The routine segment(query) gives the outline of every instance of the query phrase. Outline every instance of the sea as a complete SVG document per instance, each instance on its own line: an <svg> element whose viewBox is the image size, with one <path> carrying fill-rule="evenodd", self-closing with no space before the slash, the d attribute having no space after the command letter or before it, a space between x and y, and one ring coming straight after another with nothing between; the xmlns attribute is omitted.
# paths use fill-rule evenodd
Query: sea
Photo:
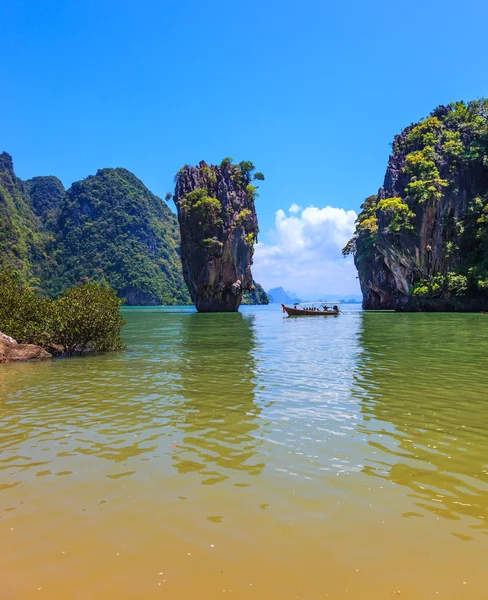
<svg viewBox="0 0 488 600"><path fill-rule="evenodd" d="M278 305L242 307L238 314L199 314L191 307L124 308L126 351L0 367L0 599L5 600L217 599L296 600L488 599L488 314L363 312L359 305L344 304L340 316L287 317Z"/></svg>

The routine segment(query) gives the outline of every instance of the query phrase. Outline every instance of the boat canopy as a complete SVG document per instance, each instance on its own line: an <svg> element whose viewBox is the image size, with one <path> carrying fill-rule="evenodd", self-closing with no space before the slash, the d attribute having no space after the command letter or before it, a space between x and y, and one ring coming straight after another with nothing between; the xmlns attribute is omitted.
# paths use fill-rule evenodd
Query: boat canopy
<svg viewBox="0 0 488 600"><path fill-rule="evenodd" d="M297 302L293 303L294 306L303 305L337 305L342 304L338 301L318 301L308 302L304 301L306 302Z"/></svg>

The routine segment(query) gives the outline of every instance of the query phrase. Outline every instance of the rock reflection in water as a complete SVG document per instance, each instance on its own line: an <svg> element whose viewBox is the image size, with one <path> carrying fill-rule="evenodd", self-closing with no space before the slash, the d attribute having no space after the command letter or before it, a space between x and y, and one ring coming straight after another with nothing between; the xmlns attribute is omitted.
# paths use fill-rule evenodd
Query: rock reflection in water
<svg viewBox="0 0 488 600"><path fill-rule="evenodd" d="M488 339L480 334L479 321L482 315L384 314L363 313L360 340L362 352L358 360L354 393L361 398L363 421L357 431L366 435L372 452L365 462L364 473L387 479L411 489L415 506L444 518L458 520L463 516L473 518L470 528L487 530L486 515L488 508L488 436L488 404L486 397L488 378L485 361L488 349ZM415 511L404 516L422 516L422 512ZM458 535L465 540L470 536Z"/></svg>
<svg viewBox="0 0 488 600"><path fill-rule="evenodd" d="M173 464L181 474L196 472L204 476L202 484L217 483L229 478L232 471L244 472L250 475L258 475L262 470L265 464L255 459L260 409L255 403L255 368L253 352L255 343L254 324L254 315L243 315L239 313L223 314L190 314L182 321L181 342L177 362L173 366L177 374L175 393L184 399L178 406L179 417L174 424L182 431L183 436L173 457Z"/></svg>

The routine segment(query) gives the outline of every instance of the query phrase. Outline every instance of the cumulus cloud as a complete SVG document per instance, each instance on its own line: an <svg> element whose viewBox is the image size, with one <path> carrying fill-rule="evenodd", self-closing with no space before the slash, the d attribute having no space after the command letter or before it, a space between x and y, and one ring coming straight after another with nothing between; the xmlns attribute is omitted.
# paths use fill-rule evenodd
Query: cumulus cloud
<svg viewBox="0 0 488 600"><path fill-rule="evenodd" d="M260 242L256 247L253 270L254 279L263 285L266 290L281 286L286 290L297 294L304 299L323 297L329 294L360 295L360 291L355 268L351 258L343 258L341 250L353 234L357 216L354 211L331 207L319 208L312 205L303 209L295 203L289 209L289 216L281 209L276 212L275 229L271 236L276 242L269 244Z"/></svg>

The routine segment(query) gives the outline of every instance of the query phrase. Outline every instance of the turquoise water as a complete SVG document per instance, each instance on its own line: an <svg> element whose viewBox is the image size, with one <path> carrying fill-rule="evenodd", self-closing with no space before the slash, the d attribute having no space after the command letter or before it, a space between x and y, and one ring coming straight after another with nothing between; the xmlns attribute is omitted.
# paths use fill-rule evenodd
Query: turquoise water
<svg viewBox="0 0 488 600"><path fill-rule="evenodd" d="M124 309L126 352L54 360L50 363L3 365L0 371L0 531L4 572L0 586L6 598L29 598L43 593L47 598L212 598L231 595L235 598L390 598L398 593L407 598L486 598L488 484L488 413L487 384L488 316L476 314L419 314L367 313L346 304L340 317L287 318L278 307L243 307L241 314L198 314L188 308L146 308Z"/></svg>

